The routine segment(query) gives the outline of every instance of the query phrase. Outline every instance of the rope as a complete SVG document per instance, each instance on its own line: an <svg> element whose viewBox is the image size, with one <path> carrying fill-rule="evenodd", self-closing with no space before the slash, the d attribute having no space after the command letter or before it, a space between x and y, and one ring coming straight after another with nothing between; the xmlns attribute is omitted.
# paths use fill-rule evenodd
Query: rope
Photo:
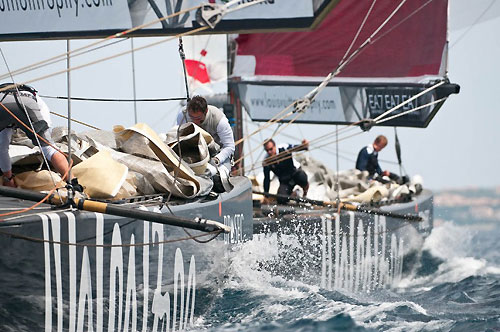
<svg viewBox="0 0 500 332"><path fill-rule="evenodd" d="M312 102L319 93L325 88L328 83L342 71L344 67L348 64L367 46L371 43L372 38L374 38L377 33L382 29L399 10L406 1L407 0L402 0L400 4L397 7L384 21L365 41L361 46L357 49L343 62L339 63L338 67L327 76L320 85L307 94L305 98L309 99Z"/></svg>
<svg viewBox="0 0 500 332"><path fill-rule="evenodd" d="M444 81L440 81L434 85L424 90L410 98L383 113L374 119L372 120L376 122L376 123L380 123L381 119L382 119L387 115L391 113L405 105L423 95L429 92L446 83L446 81L442 80Z"/></svg>
<svg viewBox="0 0 500 332"><path fill-rule="evenodd" d="M217 234L214 235L214 236L207 240L199 240L188 232L187 229L183 228L182 228L185 233L192 239L196 242L198 243L202 243L202 244L210 242L216 238L222 231L223 230L219 230Z"/></svg>
<svg viewBox="0 0 500 332"><path fill-rule="evenodd" d="M128 54L132 52L144 49L164 43L171 40L176 37L194 34L208 29L208 27L201 27L196 29L185 32L171 38L168 38L152 43L130 50L124 51L111 56L106 57L74 67L65 69L42 76L24 82L21 84L27 84L35 82L41 80L45 79L65 73L69 71L81 69L89 66ZM11 88L8 86L0 90L0 92L6 89Z"/></svg>
<svg viewBox="0 0 500 332"><path fill-rule="evenodd" d="M158 102L173 101L177 101L186 100L186 97L164 98L153 98L131 99L125 99L103 98L97 98L77 97L73 97L69 98L65 96L52 96L40 95L41 97L51 99L56 99L67 100L69 99L79 101L85 101L108 102Z"/></svg>
<svg viewBox="0 0 500 332"><path fill-rule="evenodd" d="M353 40L348 48L345 53L340 63L343 63L346 59L349 53L354 45L360 34L363 28L366 23L368 18L372 11L377 0L374 0L371 5L360 26Z"/></svg>
<svg viewBox="0 0 500 332"><path fill-rule="evenodd" d="M280 157L273 161L262 165L252 165L253 167L249 170L254 170L259 168L265 166L280 162L293 157L291 153L287 151L294 149L292 148L277 155L281 155ZM340 141L359 135L363 134L365 132L359 132L357 133L340 138L339 137L339 141ZM337 141L332 141L334 142L329 142L314 148L309 148L308 151L321 148L325 146L329 146ZM302 152L301 150L299 153ZM295 151L290 151L293 152Z"/></svg>
<svg viewBox="0 0 500 332"><path fill-rule="evenodd" d="M93 129L100 130L101 130L100 128L96 127L78 120L72 118L71 121ZM68 117L64 115L51 111L50 112L50 113L62 118L67 119L68 119Z"/></svg>
<svg viewBox="0 0 500 332"><path fill-rule="evenodd" d="M45 197L44 199L37 203L36 203L30 207L21 210L0 214L0 218L1 217L9 215L19 214L30 210L38 206L47 200L65 181L61 179L58 183L54 185L54 186ZM39 138L62 154L67 157L66 153L63 152L56 147L25 124L7 108L4 104L0 102L0 106L6 111L18 122L25 127L30 131L38 138ZM68 169L62 178L66 178L73 164L71 159L69 163Z"/></svg>
<svg viewBox="0 0 500 332"><path fill-rule="evenodd" d="M275 156L269 158L269 162L268 165L269 165L291 158L291 153L294 152L302 150L302 145L299 145L299 146L285 151L280 153ZM338 129L332 133L329 133L321 136L314 139L309 142L309 146L313 145L317 141L321 140L326 137L333 135L333 134L336 135L342 131L351 130L349 129L354 129L354 125L355 126L361 122L357 122L349 125L340 129ZM310 151L314 149L308 149ZM332 143L328 143L328 145L330 144ZM332 142L335 143L336 141Z"/></svg>
<svg viewBox="0 0 500 332"><path fill-rule="evenodd" d="M13 95L18 105L18 106L22 106L23 109L27 119L28 119L30 126L30 128L26 127L31 130L34 134L35 132L34 127L29 114L24 103L24 102L23 98L17 98L21 96L18 86L16 85L15 87L17 95ZM39 140L38 135L34 135L37 143L38 148L42 151L42 157L49 171L49 173L53 186L56 187L56 184L52 174L51 168L45 155L43 152L41 144ZM4 54L2 50L0 48L0 52L2 55L2 57L9 73L10 73L10 77L13 83L14 81L15 83L12 73L10 72L10 68L8 64ZM68 173L69 175L69 170Z"/></svg>
<svg viewBox="0 0 500 332"><path fill-rule="evenodd" d="M75 242L75 243L63 241L59 241L47 240L39 238L20 235L0 230L0 234L11 237L32 242L41 243L57 244L60 245L82 247L101 247L105 248L122 247L140 247L156 245L170 243L179 242L187 240L194 240L198 238L214 234L215 236L208 241L210 241L216 238L223 230L220 230L209 232L202 234L181 238L176 239L153 242L144 243L124 244L115 245L111 244L98 244Z"/></svg>
<svg viewBox="0 0 500 332"><path fill-rule="evenodd" d="M288 126L291 124L303 114L304 113L299 112L297 115L284 126L281 127L274 132L272 136L267 139L266 140L274 138L277 135L282 131ZM259 146L258 146L245 155L241 157L237 160L236 159L235 164L239 163L242 160L250 154L256 151L256 149L258 149L261 147ZM248 136L247 138L244 139L248 139ZM264 143L263 141L262 144Z"/></svg>
<svg viewBox="0 0 500 332"><path fill-rule="evenodd" d="M167 19L202 7L202 4L194 7L174 13L174 14L166 16L145 24L126 30L80 48L70 51L64 53L11 72L9 68L9 74L3 74L0 78L13 77L13 74L18 74L26 72L34 68L37 69L43 67L51 61L61 58L59 61L70 58L70 55L77 56L83 54L78 52L111 39L122 37L131 32L141 29L145 27ZM167 39L123 52L74 67L59 71L27 81L20 84L26 84L41 80L64 73L69 73L70 71L79 69L108 60L139 50L160 44L174 38L167 38ZM40 138L50 146L67 157L65 153L61 151L28 127L22 122L4 105L0 103L1 106L15 119L29 130L34 133L39 146L41 145L37 138ZM25 212L36 207L46 201L49 197L58 187L63 181L61 180L49 193L45 198L31 207L18 211L14 211L0 215L1 216ZM193 30L178 34L179 39L183 36L197 33L205 30L209 28L207 25ZM247 4L231 10L232 11L262 2L264 0L260 0L255 2ZM18 84L13 84L0 89L0 93L13 87L17 88ZM63 178L67 177L72 165L71 160L68 169ZM227 7L234 4L237 0L234 0L225 6ZM180 165L182 157L179 157L179 165ZM31 121L28 116L30 123ZM45 160L47 164L49 163Z"/></svg>
<svg viewBox="0 0 500 332"><path fill-rule="evenodd" d="M185 62L186 58L183 46L182 37L179 37L179 48L178 46L179 55L181 59L183 68L184 80L186 92L186 99L189 103L190 97L189 88L188 83L186 67ZM179 148L180 150L180 145Z"/></svg>
<svg viewBox="0 0 500 332"><path fill-rule="evenodd" d="M288 113L281 117L279 117L280 115L290 109L294 104L295 103L291 103L281 111L273 117L263 125L257 128L255 131L248 135L240 139L235 142L235 146L243 142L247 139L267 128L273 124L284 119L285 118L289 116L295 112L295 110Z"/></svg>
<svg viewBox="0 0 500 332"><path fill-rule="evenodd" d="M59 186L65 181L62 180L57 183L55 187L51 189L47 195L40 201L31 206L21 210L18 210L0 214L0 217L8 216L10 215L14 215L29 211L37 207L46 201L56 190L60 188ZM2 219L1 219L0 221L6 221ZM69 172L69 167L68 170Z"/></svg>
<svg viewBox="0 0 500 332"><path fill-rule="evenodd" d="M370 36L359 48L348 57L347 56L359 35L362 28L365 24L367 19L371 12L376 1L374 0L363 21L355 37L335 71L329 74L325 80L315 89L307 95L313 100L326 84L343 69L346 65L360 54L367 45L374 43L386 35L395 28L407 20L428 5L433 0L430 0L399 22L393 27L378 37L374 38L380 31L399 10L407 0L403 0L397 7L375 31ZM445 81L441 81L435 85L425 90L408 100L394 107L375 119L375 123L382 123L432 105L444 101L446 98L441 99L399 114L383 119L382 118L422 95L436 88L445 83ZM333 133L327 134L319 137L309 142L310 146L316 141L327 137L334 134L337 136L334 142L339 142L338 133L342 130L354 129L352 127L361 123L363 121L359 121L337 130ZM293 150L291 150L274 157L274 160L265 160L263 164L268 165L282 161L292 157ZM266 125L260 127L250 135L237 142L239 143L243 140L266 128L275 122L273 117ZM361 134L362 133L358 133L342 138L342 140L351 137ZM320 148L332 144L330 142L314 148ZM256 167L254 163L250 170L254 170L262 166ZM309 151L313 150L310 147ZM284 112L284 110L279 113Z"/></svg>
<svg viewBox="0 0 500 332"><path fill-rule="evenodd" d="M84 53L76 53L112 39L123 37L131 33L149 26L186 13L203 7L205 5L201 4L199 5L176 12L170 15L159 18L152 21L115 34L90 44L55 56L28 66L13 71L12 74L17 74L24 73L33 69L33 67L39 68L45 66L45 64L56 59L63 58L58 61L64 60L64 58L76 56L83 54ZM78 69L130 53L135 51L140 50L172 40L174 38L198 33L211 28L208 26L205 26L178 34L170 38L133 49L107 57L99 59L99 60L71 68L48 75L36 78L22 83L23 84L27 84L61 74L69 71ZM226 8L225 13L227 13L260 3L266 0L260 0L245 4L239 5L233 9L227 10L228 7L233 5L239 1L233 0L225 5ZM0 75L0 79L2 79L10 76L9 74ZM0 89L1 92L14 86L8 86L3 89Z"/></svg>
<svg viewBox="0 0 500 332"><path fill-rule="evenodd" d="M73 57L78 56L85 53L78 53L78 52L110 40L112 39L119 38L131 33L157 23L182 14L202 7L202 5L198 5L172 14L152 21L124 31L114 34L85 46L66 52L36 63L16 70L12 72L13 75L24 73L31 70L40 68L53 63L47 63L53 60L60 59L56 62L64 60L68 56L77 52L77 54L70 56ZM0 80L10 76L8 74L0 75Z"/></svg>
<svg viewBox="0 0 500 332"><path fill-rule="evenodd" d="M309 142L309 147L308 151L310 151L324 147L338 142L364 133L365 132L359 132L339 139L337 134L343 131L351 130L362 121L358 121L340 129L335 130L334 132L323 135L314 139ZM406 115L419 110L439 103L444 101L448 98L445 97L438 100L430 102L407 111L379 120L373 120L378 124ZM263 166L265 166L281 162L292 157L292 152L300 151L300 148L293 148L280 153L270 158L264 160ZM442 81L432 87L425 90L404 102L387 111L376 119L380 118L383 116L395 111L421 95L430 91L445 83L446 82ZM330 136L336 135L336 139L311 148L311 147L315 142ZM252 165L252 170L259 168Z"/></svg>
<svg viewBox="0 0 500 332"><path fill-rule="evenodd" d="M438 100L431 102L428 103L404 112L400 113L384 119L375 122L378 124L381 123L397 118L416 111L441 102L443 102L449 97L445 97Z"/></svg>
<svg viewBox="0 0 500 332"><path fill-rule="evenodd" d="M337 67L320 83L320 85L308 93L304 98L309 100L310 103L312 103L316 97L332 79L340 73L344 67L354 59L365 47L371 43L371 39L382 29L397 12L406 1L406 0L401 1L401 2L397 7L386 19L370 36L365 42L348 57L346 58L347 54L358 37L361 30L370 14L376 0L374 0L361 25L351 45ZM267 127L276 122L273 118L265 124L268 124L261 127L256 131L259 131ZM236 145L247 139L250 136L254 135L256 132L252 133L234 143ZM277 115L279 115L291 107L291 106L297 104L294 102L286 108ZM290 114L290 113L281 118L282 119Z"/></svg>

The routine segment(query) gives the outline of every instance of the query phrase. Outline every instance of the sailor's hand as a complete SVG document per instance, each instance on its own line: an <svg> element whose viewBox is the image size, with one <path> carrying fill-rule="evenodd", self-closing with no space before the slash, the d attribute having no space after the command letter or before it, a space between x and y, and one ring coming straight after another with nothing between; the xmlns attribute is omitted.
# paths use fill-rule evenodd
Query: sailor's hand
<svg viewBox="0 0 500 332"><path fill-rule="evenodd" d="M390 172L386 170L384 172L383 170L382 176L390 176Z"/></svg>
<svg viewBox="0 0 500 332"><path fill-rule="evenodd" d="M303 149L308 150L309 146L309 141L305 139L303 140L302 141Z"/></svg>
<svg viewBox="0 0 500 332"><path fill-rule="evenodd" d="M211 164L216 167L218 167L220 165L220 161L217 157L213 157L212 159L211 157L210 164Z"/></svg>
<svg viewBox="0 0 500 332"><path fill-rule="evenodd" d="M209 164L208 162L206 170L207 168L208 172L209 170L210 176L215 176L213 175L217 174L217 168L210 163Z"/></svg>
<svg viewBox="0 0 500 332"><path fill-rule="evenodd" d="M7 186L10 187L15 188L17 187L14 180L13 176L9 178L10 177L3 176L3 186Z"/></svg>

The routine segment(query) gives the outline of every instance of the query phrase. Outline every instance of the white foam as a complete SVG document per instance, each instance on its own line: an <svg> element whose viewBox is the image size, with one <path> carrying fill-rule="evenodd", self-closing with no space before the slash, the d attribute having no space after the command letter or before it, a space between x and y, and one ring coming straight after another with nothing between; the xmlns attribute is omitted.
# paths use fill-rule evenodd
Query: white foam
<svg viewBox="0 0 500 332"><path fill-rule="evenodd" d="M470 229L463 227L456 226L451 222L444 222L438 227L434 227L430 235L426 239L424 243L423 249L429 251L434 256L445 260L449 258L466 255L466 250L469 246L472 236Z"/></svg>
<svg viewBox="0 0 500 332"><path fill-rule="evenodd" d="M308 288L312 286L301 283L293 283L279 276L274 276L269 272L259 267L260 262L271 259L277 256L277 245L275 235L268 237L262 237L258 240L249 241L239 246L232 254L231 261L232 261L230 273L231 279L226 286L241 289L247 289L258 292L261 294L285 299L296 298L302 298L307 296L305 292L298 289L303 287Z"/></svg>
<svg viewBox="0 0 500 332"><path fill-rule="evenodd" d="M412 288L412 291L426 291L439 284L458 282L471 276L479 276L489 274L500 274L500 268L491 264L486 259L471 257L474 252L474 247L471 241L477 230L474 225L462 226L458 226L450 222L444 222L439 226L434 228L424 244L424 250L428 250L432 255L444 261L439 266L437 271L430 275L422 277L416 277L411 275L401 281L397 286L401 288Z"/></svg>
<svg viewBox="0 0 500 332"><path fill-rule="evenodd" d="M310 319L318 321L325 321L341 313L351 316L357 324L364 327L396 332L403 331L426 331L445 330L453 327L454 321L447 319L434 319L428 322L395 320L387 317L405 305L417 314L424 315L432 319L426 309L420 305L411 301L381 302L372 295L364 294L361 305L353 304L341 300L337 301L330 298L321 287L308 285L298 281L289 280L272 274L259 266L259 262L278 258L278 242L276 236L260 236L254 240L241 245L232 253L231 276L228 286L240 290L250 290L253 295L264 295L259 305L240 317L240 324L229 323L229 326L224 326L224 330L238 330L237 326L249 324L266 316L273 317L275 321L284 318L292 311L298 310L296 306L300 306L300 319ZM470 276L489 274L500 274L500 268L491 265L487 260L472 257L473 247L472 239L474 235L472 227L457 226L450 222L444 222L441 226L435 227L430 236L425 240L424 248L443 261L435 272L430 275L421 277L409 277L399 282L399 292L428 290L437 285L450 282L458 282ZM292 238L286 238L286 244L292 247L301 245ZM357 297L361 295L346 293L346 296ZM287 301L292 301L290 305Z"/></svg>

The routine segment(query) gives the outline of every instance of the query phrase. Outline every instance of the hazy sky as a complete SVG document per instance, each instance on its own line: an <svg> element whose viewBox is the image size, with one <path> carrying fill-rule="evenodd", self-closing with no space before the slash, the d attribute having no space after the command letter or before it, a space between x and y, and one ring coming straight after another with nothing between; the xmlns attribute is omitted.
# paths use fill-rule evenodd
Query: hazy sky
<svg viewBox="0 0 500 332"><path fill-rule="evenodd" d="M500 30L500 0L450 0L450 29L449 76L451 81L461 85L461 94L451 96L426 129L398 128L404 167L410 175L419 174L423 176L425 186L435 189L475 186L483 187L499 186L500 144L500 112L496 110L496 97L500 95L500 89L497 79L500 74L500 40L497 35ZM135 53L137 98L185 97L185 93L180 59L177 50L177 39L170 42ZM119 58L71 73L71 87L73 97L132 98L132 72L130 54ZM110 131L114 124L132 125L134 121L133 103L91 103L74 101L72 105L72 113L74 118ZM38 41L34 42L1 42L0 46L11 70L66 52L66 41ZM397 165L382 160L395 160L393 128L374 128L369 132L339 143L341 169L352 168L358 150L372 141L380 133L389 137L389 146L380 153L382 168L398 171ZM139 122L145 122L159 132L165 132L170 128L179 109L178 102L164 103L139 103L138 108ZM303 137L311 139L334 130L331 126L292 125L285 132L288 136L280 136L277 141L297 144ZM43 95L62 96L67 95L66 74L32 83ZM130 40L125 40L115 45L71 60L72 67L130 48ZM310 151L312 156L322 161L332 169L336 168L334 145L326 149ZM15 76L17 82L44 76L48 73L64 69L66 65L65 61L33 74ZM66 114L67 110L66 102L50 99L46 99L53 111ZM135 47L166 38L135 38ZM270 135L270 130L249 141L253 148L262 139ZM71 41L71 49L89 44L88 40ZM66 125L66 120L53 117L56 125ZM214 50L225 52L225 46L214 44ZM0 59L0 73L6 72L6 64ZM79 125L72 125L78 132L87 129ZM255 125L249 124L249 130L256 129ZM221 91L220 85L214 90Z"/></svg>

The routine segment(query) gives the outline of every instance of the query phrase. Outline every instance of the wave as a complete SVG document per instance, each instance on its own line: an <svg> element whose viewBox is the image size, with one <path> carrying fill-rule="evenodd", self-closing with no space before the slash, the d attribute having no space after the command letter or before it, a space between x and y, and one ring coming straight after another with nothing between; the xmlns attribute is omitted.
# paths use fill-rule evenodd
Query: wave
<svg viewBox="0 0 500 332"><path fill-rule="evenodd" d="M381 289L369 292L355 293L344 290L329 291L303 281L295 280L288 275L279 274L260 262L279 259L275 237L261 237L237 247L230 255L231 264L228 279L211 309L199 320L198 329L216 331L337 331L435 331L466 330L470 326L474 330L496 326L500 317L495 308L500 307L500 269L494 255L491 260L484 257L486 250L498 251L497 236L490 230L485 231L472 225L458 226L450 222L445 222L435 228L425 241L423 254L419 257L420 266L408 277L402 280L395 289ZM491 247L491 243L495 243L497 247Z"/></svg>

